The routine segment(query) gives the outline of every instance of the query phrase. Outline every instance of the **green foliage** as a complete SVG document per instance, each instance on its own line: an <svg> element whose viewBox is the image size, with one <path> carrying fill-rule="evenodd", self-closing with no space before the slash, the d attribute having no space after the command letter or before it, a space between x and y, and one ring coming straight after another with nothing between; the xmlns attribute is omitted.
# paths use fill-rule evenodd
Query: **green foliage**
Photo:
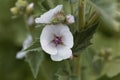
<svg viewBox="0 0 120 80"><path fill-rule="evenodd" d="M30 51L42 51L41 46L40 48L40 43L39 39L37 39L31 44L32 45L23 51L25 51L29 52Z"/></svg>
<svg viewBox="0 0 120 80"><path fill-rule="evenodd" d="M116 8L120 8L116 5L119 5L115 3L117 1L113 0L98 0L100 1L96 0L88 0L88 3L92 5L95 9L99 15L99 16L101 19L100 30L106 34L112 36L110 35L114 36L112 35L116 36L120 36L118 34L120 33L119 20L117 20L116 17L119 19L119 10Z"/></svg>
<svg viewBox="0 0 120 80"><path fill-rule="evenodd" d="M97 22L87 28L82 30L83 31L78 32L78 31L75 32L73 36L74 36L74 43L73 52L75 53L79 51L83 50L91 44L91 42L90 41L93 36L93 35L95 32L99 24L99 22Z"/></svg>
<svg viewBox="0 0 120 80"><path fill-rule="evenodd" d="M120 73L119 69L118 71L119 65L119 61L120 59L119 58L115 59L117 56L120 56L120 52L119 49L120 43L119 45L120 41L119 39L109 38L111 37L106 37L103 35L99 33L97 34L96 34L93 40L94 40L94 45L93 46L96 51L99 51L104 48L111 48L112 49L111 54L112 59L106 63L102 71L103 76L105 74L109 76L110 77L112 77L118 74L119 73Z"/></svg>
<svg viewBox="0 0 120 80"><path fill-rule="evenodd" d="M58 67L57 73L54 75L56 76L55 80L79 80L79 76L73 75L71 68L70 63L69 61L65 61L64 64L61 65L59 69Z"/></svg>
<svg viewBox="0 0 120 80"><path fill-rule="evenodd" d="M28 53L27 52L26 59L26 60L28 63L34 76L34 78L36 78L38 74L40 65L42 64L43 60L43 54L42 50L40 51L32 51Z"/></svg>
<svg viewBox="0 0 120 80"><path fill-rule="evenodd" d="M80 72L81 80L119 80L120 78L120 49L120 41L119 37L120 33L119 29L120 15L119 17L120 7L120 1L118 0L86 0L87 2L87 6L89 5L95 8L93 10L97 12L97 16L101 17L100 18L100 32L97 32L94 36L95 37L92 36L95 32L96 29L98 25L98 23L89 26L90 28L85 27L85 29L80 31L81 32L75 32L74 35L75 44L73 50L75 53L80 51L80 53L81 53L80 66L81 74ZM16 60L15 57L16 53L21 49L23 40L24 40L26 32L25 25L21 16L19 18L15 19L11 19L10 8L10 7L14 6L15 0L1 0L0 3L0 33L0 79L3 80L34 80L30 73L28 67L24 62L20 60ZM39 40L40 33L43 27L39 26L40 27L33 30L32 35L34 38L34 40L31 46L28 49L24 50L28 52L28 53L26 57L26 60L30 66L31 69L34 75L34 77L39 76L35 79L38 80L53 80L53 76L56 72L57 77L58 80L79 80L77 76L75 75L71 75L72 72L69 69L66 65L60 62L55 62L51 61L48 55L44 55L44 53L41 49L40 45ZM78 6L78 0L28 0L35 3L34 14L32 14L36 17L59 4L63 4L64 5L64 9L66 13L71 13L75 15L75 17L76 17L78 9L77 4ZM112 49L111 54L112 59L110 60L106 60L101 57L98 58L102 48L110 48ZM87 14L86 20L87 20L86 24L91 18L88 13L89 13L90 7L86 7ZM93 37L92 42L92 49L88 48L86 51L82 52L81 51L87 47L91 44L90 39ZM105 35L105 34L115 34L112 36ZM94 23L93 19L90 21L93 21ZM113 36L117 36L117 38L115 37ZM70 69L72 68L74 67L70 67ZM114 2L116 1L117 3ZM4 11L3 9L4 6ZM62 67L60 66L63 65Z"/></svg>

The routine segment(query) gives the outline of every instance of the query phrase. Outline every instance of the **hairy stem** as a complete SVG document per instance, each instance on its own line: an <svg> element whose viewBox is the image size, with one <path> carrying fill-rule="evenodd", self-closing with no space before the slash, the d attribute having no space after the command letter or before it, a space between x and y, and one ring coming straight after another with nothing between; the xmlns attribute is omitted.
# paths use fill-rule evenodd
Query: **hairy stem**
<svg viewBox="0 0 120 80"><path fill-rule="evenodd" d="M73 76L79 77L76 79L80 80L80 54L76 59L75 57L72 63L73 67Z"/></svg>
<svg viewBox="0 0 120 80"><path fill-rule="evenodd" d="M32 34L33 31L35 27L34 26L30 26L28 23L28 20L29 16L25 14L23 17L26 29L27 29L27 33L28 33L32 36L33 40L34 38Z"/></svg>
<svg viewBox="0 0 120 80"><path fill-rule="evenodd" d="M79 24L79 31L84 28L85 24L85 11L86 1L84 0L79 0L78 8L78 12L79 20L78 18Z"/></svg>

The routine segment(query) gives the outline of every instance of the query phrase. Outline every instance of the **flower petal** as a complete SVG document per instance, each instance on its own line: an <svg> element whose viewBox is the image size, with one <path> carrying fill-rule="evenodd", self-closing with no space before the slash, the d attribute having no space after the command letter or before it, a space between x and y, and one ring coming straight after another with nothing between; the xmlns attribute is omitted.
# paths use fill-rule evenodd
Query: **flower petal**
<svg viewBox="0 0 120 80"><path fill-rule="evenodd" d="M72 56L72 52L71 49L61 49L57 51L59 52L55 55L51 55L51 59L54 61L62 61L62 60L70 58Z"/></svg>
<svg viewBox="0 0 120 80"><path fill-rule="evenodd" d="M47 44L49 45L43 46L42 45L42 49L47 53L51 55L56 55L57 54L57 50L54 44L52 43Z"/></svg>
<svg viewBox="0 0 120 80"><path fill-rule="evenodd" d="M46 25L43 29L41 35L40 36L40 40L41 46L47 46L54 38L54 34L52 28L52 26L50 25Z"/></svg>
<svg viewBox="0 0 120 80"><path fill-rule="evenodd" d="M71 30L65 30L61 31L62 36L62 40L64 44L65 45L70 48L72 48L74 43L73 40L73 36L71 32L69 31Z"/></svg>
<svg viewBox="0 0 120 80"><path fill-rule="evenodd" d="M19 51L16 56L17 59L21 59L25 57L26 53L27 52L21 51Z"/></svg>
<svg viewBox="0 0 120 80"><path fill-rule="evenodd" d="M63 5L59 5L55 7L56 8L51 9L47 12L42 15L38 18L35 19L35 22L38 23L50 23L56 13L60 12L62 9Z"/></svg>
<svg viewBox="0 0 120 80"><path fill-rule="evenodd" d="M54 35L58 36L62 36L63 32L66 33L65 31L69 31L69 29L67 25L59 24L55 24L57 25L49 25L49 27L53 30L51 31L55 34Z"/></svg>
<svg viewBox="0 0 120 80"><path fill-rule="evenodd" d="M31 45L32 41L32 36L28 34L26 38L23 43L23 49L26 49Z"/></svg>

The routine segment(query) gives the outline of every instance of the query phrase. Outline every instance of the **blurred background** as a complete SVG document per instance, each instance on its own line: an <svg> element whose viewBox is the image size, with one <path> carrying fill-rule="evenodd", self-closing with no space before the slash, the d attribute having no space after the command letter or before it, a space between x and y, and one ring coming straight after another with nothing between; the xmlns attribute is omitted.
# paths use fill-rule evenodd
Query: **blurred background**
<svg viewBox="0 0 120 80"><path fill-rule="evenodd" d="M10 12L10 8L13 7L16 1L17 0L0 0L0 80L32 80L34 79L31 72L29 67L27 63L25 61L21 60L17 60L16 57L16 53L20 50L21 50L22 47L22 43L25 37L26 31L25 25L22 18L20 18L12 19L12 13ZM39 78L38 80L40 80Z"/></svg>
<svg viewBox="0 0 120 80"><path fill-rule="evenodd" d="M0 80L34 80L32 73L28 65L25 61L16 59L16 54L22 47L22 43L24 40L26 36L26 30L25 25L22 18L21 17L13 19L12 20L12 15L10 11L10 8L13 7L16 0L0 0ZM118 11L116 12L114 11L114 7L112 12L115 14L108 15L107 18L105 17L102 18L100 26L93 38L92 41L93 45L92 46L94 50L98 53L105 53L106 50L108 50L112 57L114 57L118 62L107 62L109 63L105 65L107 66L103 69L103 73L104 75L99 79L97 80L120 80L120 60L119 62L120 57L120 11L120 0L116 0L116 1L115 5L117 6L116 10ZM108 4L103 4L106 2L102 2L102 4L102 6L100 2L98 5L104 7ZM40 72L36 80L41 80L40 76ZM108 24L105 24L104 21L105 20ZM107 0L100 0L102 1L109 1ZM114 21L113 19L114 17ZM110 18L111 17L113 18ZM111 77L108 77L109 76Z"/></svg>

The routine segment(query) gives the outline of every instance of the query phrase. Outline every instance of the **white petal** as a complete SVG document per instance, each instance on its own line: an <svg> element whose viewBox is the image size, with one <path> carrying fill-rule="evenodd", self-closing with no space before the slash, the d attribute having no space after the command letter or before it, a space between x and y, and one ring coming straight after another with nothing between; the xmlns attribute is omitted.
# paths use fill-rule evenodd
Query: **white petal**
<svg viewBox="0 0 120 80"><path fill-rule="evenodd" d="M26 49L31 45L32 41L32 36L28 34L26 38L23 43L23 49Z"/></svg>
<svg viewBox="0 0 120 80"><path fill-rule="evenodd" d="M71 49L61 49L57 51L59 52L55 55L51 55L51 59L54 61L62 61L62 60L70 58L72 56L72 52Z"/></svg>
<svg viewBox="0 0 120 80"><path fill-rule="evenodd" d="M47 44L49 45L43 46L42 45L42 49L47 53L51 55L56 55L57 54L57 50L55 45L52 43Z"/></svg>
<svg viewBox="0 0 120 80"><path fill-rule="evenodd" d="M63 5L59 5L55 7L56 8L51 9L47 12L42 15L38 18L35 19L35 22L38 23L50 23L52 19L53 19L55 14L61 11L62 11L62 9Z"/></svg>
<svg viewBox="0 0 120 80"><path fill-rule="evenodd" d="M52 29L52 32L57 36L61 36L63 31L65 33L64 31L69 31L69 29L67 25L59 24L55 24L57 25L52 25L48 26Z"/></svg>
<svg viewBox="0 0 120 80"><path fill-rule="evenodd" d="M74 44L73 40L73 36L71 32L69 31L71 30L65 30L60 32L62 33L62 38L63 44L70 48L74 47L73 46L73 42Z"/></svg>
<svg viewBox="0 0 120 80"><path fill-rule="evenodd" d="M22 50L17 53L16 56L17 59L21 59L25 57L26 53L24 50L23 52L23 50L28 48L31 44L32 40L32 36L28 34L26 38L23 43L23 47Z"/></svg>
<svg viewBox="0 0 120 80"><path fill-rule="evenodd" d="M54 34L52 28L52 26L50 25L46 25L43 29L41 35L40 36L40 40L41 46L45 46L49 44L54 38Z"/></svg>
<svg viewBox="0 0 120 80"><path fill-rule="evenodd" d="M16 56L17 59L21 59L25 57L26 53L27 52L21 51L19 51Z"/></svg>

